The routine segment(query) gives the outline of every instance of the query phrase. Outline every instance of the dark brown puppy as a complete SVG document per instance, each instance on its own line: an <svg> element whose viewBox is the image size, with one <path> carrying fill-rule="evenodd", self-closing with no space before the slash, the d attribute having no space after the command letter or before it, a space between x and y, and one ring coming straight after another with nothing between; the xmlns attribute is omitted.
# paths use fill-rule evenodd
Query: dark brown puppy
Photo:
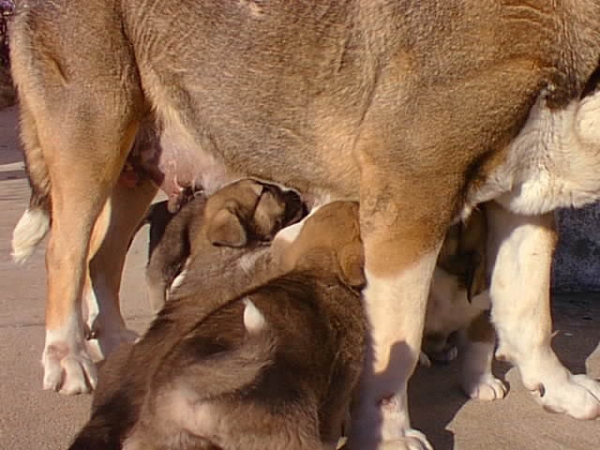
<svg viewBox="0 0 600 450"><path fill-rule="evenodd" d="M276 237L272 248L251 247L254 242L246 241L247 248L214 247L213 259L224 258L219 274L204 270L192 256L185 279L139 343L122 348L109 358L102 371L94 399L92 417L71 446L71 450L116 449L181 449L310 450L335 448L348 407L362 370L365 347L365 321L358 288L364 284L357 204L338 201L322 208L304 223L301 234L293 240ZM217 286L248 275L249 265L240 264L240 258L249 256L255 263L251 280L277 275L281 270L289 272L241 295L225 299ZM209 229L227 208L222 205L205 226ZM227 213L228 220L243 223L243 218ZM211 209L211 197L204 208Z"/></svg>
<svg viewBox="0 0 600 450"><path fill-rule="evenodd" d="M269 242L280 229L299 220L305 212L299 195L291 190L286 190L274 185L250 179L244 179L228 185L213 194L210 203L206 205L206 198L200 195L194 196L185 203L177 214L169 212L168 201L153 205L147 219L150 224L149 249L149 260L146 272L146 278L148 283L150 305L154 312L159 312L168 296L170 287L177 275L181 273L190 255L196 255L205 250L205 246L221 245L232 247L244 247L249 242ZM207 259L206 265L220 262ZM232 215L240 220L231 220Z"/></svg>

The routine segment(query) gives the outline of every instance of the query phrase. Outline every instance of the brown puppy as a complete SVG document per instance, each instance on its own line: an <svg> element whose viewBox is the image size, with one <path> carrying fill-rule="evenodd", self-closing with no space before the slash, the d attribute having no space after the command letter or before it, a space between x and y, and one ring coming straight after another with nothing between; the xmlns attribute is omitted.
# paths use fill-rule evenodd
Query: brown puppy
<svg viewBox="0 0 600 450"><path fill-rule="evenodd" d="M196 255L205 250L207 245L225 245L231 247L244 247L249 241L269 242L280 229L299 220L305 212L299 195L291 190L284 190L277 186L250 179L244 179L226 186L212 195L210 202L207 206L205 196L195 196L185 204L176 215L168 211L168 200L154 205L148 215L150 225L149 258L146 274L149 290L150 305L154 312L160 310L168 296L168 290L178 274L182 272L186 261L190 255ZM230 220L232 215L236 216L239 220ZM209 223L210 227L203 227L203 223Z"/></svg>
<svg viewBox="0 0 600 450"><path fill-rule="evenodd" d="M447 232L433 276L427 305L421 363L425 363L424 356L429 359L446 361L460 355L462 388L470 398L489 401L502 398L507 393L504 384L493 376L491 366L495 343L495 333L489 317L489 284L487 280L487 226L484 211L476 210L469 219L452 226ZM347 224L358 224L358 210L353 202L337 202L327 207L320 209L303 223L296 224L280 232L272 245L274 254L284 254L284 259L278 263L287 270L295 266L295 254L302 251L302 243L310 236L326 246L339 247L336 240L352 240L352 245L345 245L338 258L343 261L355 258L362 258L361 241L358 227L351 227ZM314 230L319 228L319 222L332 221L330 215L334 215L340 233L319 235ZM362 267L362 259L360 263L346 264L352 268ZM346 275L350 277L360 277L360 273ZM288 246L283 253L277 249Z"/></svg>
<svg viewBox="0 0 600 450"><path fill-rule="evenodd" d="M358 288L363 285L362 254L358 229L358 205L342 202L328 204L307 220L300 236L292 242L276 238L271 250L247 238L244 248L215 247L208 237L215 226L253 227L254 216L229 214L228 202L211 202L219 196L207 199L204 217L200 231L193 239L202 247L202 261L192 257L182 285L178 287L145 336L136 344L124 347L110 357L102 371L94 399L92 417L71 446L71 450L124 449L299 450L332 449L336 447L346 413L363 366L366 327ZM226 298L219 286L235 294L228 280L272 278L254 290ZM220 272L205 270L204 262L210 257L219 263ZM257 262L251 268L240 263L240 258L249 256ZM249 270L255 272L247 279Z"/></svg>
<svg viewBox="0 0 600 450"><path fill-rule="evenodd" d="M492 375L491 365L495 344L495 332L490 320L489 311L491 307L487 266L487 226L485 214L482 210L476 210L466 221L457 223L451 227L446 235L434 272L427 308L421 359L421 364L430 365L432 361L447 362L460 355L462 373L461 378L463 390L469 397L489 401L502 398L506 395L506 386Z"/></svg>

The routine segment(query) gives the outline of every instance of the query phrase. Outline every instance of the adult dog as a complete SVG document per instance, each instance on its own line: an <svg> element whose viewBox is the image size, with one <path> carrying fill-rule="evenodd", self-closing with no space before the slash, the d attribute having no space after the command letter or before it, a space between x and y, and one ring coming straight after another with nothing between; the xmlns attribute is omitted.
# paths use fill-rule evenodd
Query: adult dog
<svg viewBox="0 0 600 450"><path fill-rule="evenodd" d="M44 386L64 392L85 392L95 380L83 342L85 329L78 310L82 296L105 305L95 319L102 324L102 314L118 314L118 286L127 243L156 190L149 179L129 188L121 175L128 157L175 196L180 185L201 185L209 194L227 181L245 175L281 183L321 202L333 199L359 199L368 286L363 293L371 328L371 349L349 446L363 450L375 448L420 449L429 447L424 436L410 427L405 387L418 358L430 279L445 231L452 220L466 216L475 205L489 200L492 316L499 336L499 353L519 367L524 383L545 407L583 419L600 416L600 385L584 375L574 376L563 367L550 347L549 271L555 239L551 211L559 206L578 206L600 199L600 94L596 90L600 43L600 0L424 0L240 1L148 0L31 0L21 2L11 30L12 70L21 101L22 131L34 197L51 199L52 223L46 258L48 277ZM23 217L21 232L28 223L43 234L45 217L35 208ZM123 330L101 330L98 338L118 340Z"/></svg>

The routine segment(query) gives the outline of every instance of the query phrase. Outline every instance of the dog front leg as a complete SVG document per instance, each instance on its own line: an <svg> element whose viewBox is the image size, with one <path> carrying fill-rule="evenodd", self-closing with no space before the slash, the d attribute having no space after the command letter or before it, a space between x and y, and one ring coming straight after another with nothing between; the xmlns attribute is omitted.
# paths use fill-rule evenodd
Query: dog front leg
<svg viewBox="0 0 600 450"><path fill-rule="evenodd" d="M573 375L561 364L551 346L552 328L550 305L550 272L555 241L554 219L551 213L541 216L525 216L512 213L496 204L491 204L486 209L490 231L489 239L490 257L496 256L489 266L493 268L491 284L492 314L499 340L498 357L509 360L519 368L524 385L544 408L580 419L592 419L600 416L600 384L585 375Z"/></svg>
<svg viewBox="0 0 600 450"><path fill-rule="evenodd" d="M370 328L370 343L358 401L353 413L353 422L350 432L348 448L364 450L382 449L407 450L423 450L432 448L423 434L411 427L407 402L407 383L414 370L419 357L429 288L441 241L441 236L433 236L431 227L411 226L397 227L398 223L409 224L410 219L402 215L402 221L390 216L396 208L386 204L381 213L363 211L369 207L361 203L361 232L364 240L367 287L364 292L364 301ZM363 220L363 212L369 216Z"/></svg>

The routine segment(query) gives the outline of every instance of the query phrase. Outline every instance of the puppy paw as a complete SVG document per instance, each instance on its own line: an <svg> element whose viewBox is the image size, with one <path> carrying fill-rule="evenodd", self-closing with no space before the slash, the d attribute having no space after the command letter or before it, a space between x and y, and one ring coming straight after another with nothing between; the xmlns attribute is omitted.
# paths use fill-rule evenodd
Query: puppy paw
<svg viewBox="0 0 600 450"><path fill-rule="evenodd" d="M53 390L62 394L71 395L87 393L95 388L97 381L97 376L96 367L83 346L69 345L65 342L56 341L47 344L43 352L42 361L44 372L43 388L46 390Z"/></svg>
<svg viewBox="0 0 600 450"><path fill-rule="evenodd" d="M588 420L600 417L600 382L592 379L585 375L573 375L565 370L565 373L555 375L537 383L526 383L526 385L532 392L537 402L541 404L545 409L551 412L567 414L577 419L581 419Z"/></svg>
<svg viewBox="0 0 600 450"><path fill-rule="evenodd" d="M492 401L504 398L508 391L506 385L500 380L489 374L484 374L481 376L464 380L463 379L462 388L466 395L472 399L486 401Z"/></svg>

